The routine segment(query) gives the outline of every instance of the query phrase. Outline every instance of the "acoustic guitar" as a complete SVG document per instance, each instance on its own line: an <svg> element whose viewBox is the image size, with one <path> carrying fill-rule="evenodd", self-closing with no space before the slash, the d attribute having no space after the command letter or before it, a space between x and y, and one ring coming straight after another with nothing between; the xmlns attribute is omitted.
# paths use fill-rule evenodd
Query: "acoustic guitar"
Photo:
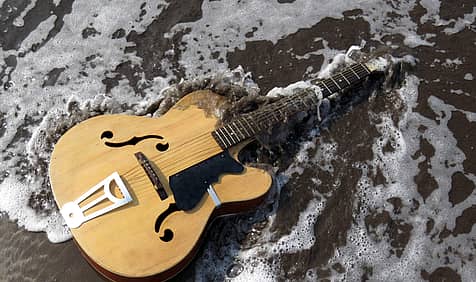
<svg viewBox="0 0 476 282"><path fill-rule="evenodd" d="M50 179L55 199L75 241L88 261L99 273L113 281L165 280L173 276L187 265L197 251L207 225L217 216L244 211L259 205L272 185L272 177L264 170L243 165L238 160L238 153L253 137L298 112L316 107L321 97L328 97L359 82L378 69L378 63L375 59L366 63L357 63L330 78L317 82L314 89L287 96L225 124L221 124L216 114L217 110L226 106L225 98L209 91L196 91L184 97L164 115L158 118L122 115L104 115L91 118L78 124L66 132L57 143L52 154L50 165Z"/></svg>

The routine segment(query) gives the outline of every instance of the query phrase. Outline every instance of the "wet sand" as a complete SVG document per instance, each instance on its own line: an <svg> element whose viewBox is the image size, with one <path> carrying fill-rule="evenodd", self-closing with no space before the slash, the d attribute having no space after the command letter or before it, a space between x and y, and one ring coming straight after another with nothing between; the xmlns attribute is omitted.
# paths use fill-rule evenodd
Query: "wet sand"
<svg viewBox="0 0 476 282"><path fill-rule="evenodd" d="M9 222L6 218L2 218L0 226L0 247L2 259L0 266L0 276L2 281L103 281L85 261L72 241L59 244L53 244L49 242L43 233L34 233L19 229L15 223Z"/></svg>
<svg viewBox="0 0 476 282"><path fill-rule="evenodd" d="M387 112L398 123L403 108L396 106L398 98L393 92L355 106L351 111L332 122L316 141L318 145L330 141L339 144L336 154L341 157L332 161L334 172L330 173L314 167L306 167L302 174L293 176L281 189L279 204L271 230L276 240L289 233L298 220L300 214L313 197L313 189L326 196L326 206L317 219L314 229L316 240L313 247L293 253L279 255L278 280L302 281L310 269L314 269L316 280L330 278L332 273L344 273L348 270L339 263L328 263L338 248L346 245L348 233L359 211L354 204L359 197L358 183L363 171L352 164L372 159L372 144L379 134L369 112L378 115ZM390 51L396 56L411 55L418 59L418 65L409 71L421 79L418 91L418 106L414 111L431 120L442 120L441 113L436 113L429 105L429 96L434 96L455 107L447 126L457 139L457 147L467 156L463 163L464 171L452 174L448 196L453 207L465 201L474 203L457 216L455 228L435 229L433 218L424 218L426 234L436 244L448 238L471 233L476 217L474 183L468 175L476 175L475 150L476 124L456 109L476 113L475 80L463 79L468 72L476 75L474 65L476 40L474 24L453 35L446 35L441 28L428 23L417 25L417 34L436 34L428 40L435 46L406 47L401 36L387 36L381 40L394 48ZM320 67L324 60L323 55L313 54L304 59L283 51L293 48L295 53L303 55L323 48L322 41L314 41L315 36L324 38L331 49L344 50L351 45L366 41L365 50L381 46L381 42L373 40L369 25L361 16L362 11L352 10L344 13L345 19L326 18L310 28L301 29L275 43L268 41L248 41L245 48L225 54L230 68L240 65L252 73L264 93L276 86L285 86L295 81L309 78L308 66ZM51 244L43 233L34 233L23 230L3 217L0 222L0 276L2 281L104 281L86 263L72 241L59 244ZM373 210L365 217L367 236L376 240L390 240L391 255L400 259L407 246L415 223L399 216L401 210L418 211L435 190L442 189L429 171L433 168L429 160L435 155L435 149L425 138L421 138L419 150L411 157L423 159L418 166L419 172L414 179L415 198L409 203L397 197L387 199L386 208ZM158 19L154 20L143 34L132 32L123 36L137 45L124 52L136 51L138 56L143 58L141 69L149 79L166 73L153 65L165 56L165 50L175 50L170 60L178 80L186 75L179 62L181 54L181 33L169 39L162 36L178 22L194 22L201 17L201 1L190 4L172 2ZM197 255L199 261L202 256L218 256L227 250L227 241L220 232L230 232L230 226L255 215L251 213L244 216L233 216L217 220L210 229L206 239L216 243L209 243ZM421 269L421 280L436 281L462 281L458 268L441 265L435 269ZM136 68L126 63L114 69L115 76L103 80L109 92L118 84L119 78L126 77L138 96L142 92L137 86ZM442 2L440 17L449 19L464 15L476 6L470 1L458 1L451 4ZM198 261L194 260L174 281L193 281L196 277L195 268ZM1 40L4 48L18 44L23 33L9 31L9 36ZM390 185L379 170L369 176L374 185ZM410 15L416 24L427 11L417 3ZM253 243L253 233L245 229L239 241L243 247ZM473 246L462 246L448 251L448 257L456 256L466 248L475 249L473 237ZM368 265L361 277L362 281L372 280L372 265ZM463 63L455 65L437 64L449 58L460 58ZM221 281L227 279L219 272L216 277L206 276L201 279ZM473 255L463 260L476 269ZM314 187L311 180L316 174L322 182ZM460 89L470 95L455 95L451 89ZM287 164L283 161L277 164L281 172L286 169ZM396 150L389 145L389 152ZM261 222L255 222L252 226L256 227ZM422 133L428 129L421 126Z"/></svg>

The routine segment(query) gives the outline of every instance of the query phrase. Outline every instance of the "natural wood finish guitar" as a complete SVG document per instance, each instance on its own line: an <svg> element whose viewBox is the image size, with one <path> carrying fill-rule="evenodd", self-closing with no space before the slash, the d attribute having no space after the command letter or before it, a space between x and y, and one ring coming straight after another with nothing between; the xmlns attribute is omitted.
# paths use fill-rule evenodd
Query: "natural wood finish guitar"
<svg viewBox="0 0 476 282"><path fill-rule="evenodd" d="M91 118L77 125L65 133L55 146L50 165L50 178L55 199L72 232L73 236L90 263L101 273L112 280L168 279L186 266L198 249L198 245L208 223L218 215L240 212L258 205L265 196L272 184L272 178L265 170L239 165L237 156L242 147L256 134L283 120L288 116L316 105L320 95L327 97L362 80L373 71L371 64L356 64L329 79L317 83L320 93L309 91L294 97L283 98L257 111L243 116L222 126L215 113L227 105L223 97L208 91L196 91L184 97L162 117L154 118L120 115L107 115ZM106 179L115 172L117 178Z"/></svg>

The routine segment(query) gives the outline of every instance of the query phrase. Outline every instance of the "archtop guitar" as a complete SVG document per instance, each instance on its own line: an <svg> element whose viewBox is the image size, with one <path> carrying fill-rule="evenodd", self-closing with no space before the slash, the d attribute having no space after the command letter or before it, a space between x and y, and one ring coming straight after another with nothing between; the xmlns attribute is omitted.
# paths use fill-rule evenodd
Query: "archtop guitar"
<svg viewBox="0 0 476 282"><path fill-rule="evenodd" d="M225 124L221 124L216 114L217 110L226 106L225 98L209 91L196 91L184 97L162 117L156 118L122 115L104 115L91 118L78 124L65 133L55 146L50 163L50 179L55 199L65 220L82 252L93 267L104 276L114 281L165 280L173 276L187 265L195 254L206 227L216 216L244 211L257 206L264 198L272 184L272 178L265 170L242 165L238 160L238 153L254 136L300 111L316 107L321 97L327 97L359 82L377 69L375 61L358 63L331 77L316 83L318 91L311 90L283 98Z"/></svg>

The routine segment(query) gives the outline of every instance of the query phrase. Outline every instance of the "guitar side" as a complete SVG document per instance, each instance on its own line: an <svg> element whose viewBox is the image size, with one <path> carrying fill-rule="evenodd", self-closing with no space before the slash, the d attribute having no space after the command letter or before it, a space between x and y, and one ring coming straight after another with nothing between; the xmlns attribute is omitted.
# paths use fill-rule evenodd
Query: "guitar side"
<svg viewBox="0 0 476 282"><path fill-rule="evenodd" d="M219 208L207 193L195 208L187 211L173 211L166 215L157 230L156 222L159 216L170 209L175 202L172 192L166 181L169 177L209 158L223 151L210 134L218 125L216 110L224 105L223 98L209 91L198 91L185 96L163 117L157 118L117 115L99 116L83 122L68 131L55 146L50 165L50 176L53 192L59 207L73 200L114 172L120 175L131 195L132 201L126 205L83 223L80 227L72 229L73 236L90 263L102 274L113 280L122 281L141 279L168 279L187 265L195 253L208 223L219 215L239 212L254 207L264 198L272 183L271 175L261 169L246 167L240 174L223 174L213 186L222 204ZM138 151L152 159L168 197L162 201L134 155ZM240 145L230 149L231 156L236 159ZM164 240L167 235L167 230L173 231L173 236Z"/></svg>

